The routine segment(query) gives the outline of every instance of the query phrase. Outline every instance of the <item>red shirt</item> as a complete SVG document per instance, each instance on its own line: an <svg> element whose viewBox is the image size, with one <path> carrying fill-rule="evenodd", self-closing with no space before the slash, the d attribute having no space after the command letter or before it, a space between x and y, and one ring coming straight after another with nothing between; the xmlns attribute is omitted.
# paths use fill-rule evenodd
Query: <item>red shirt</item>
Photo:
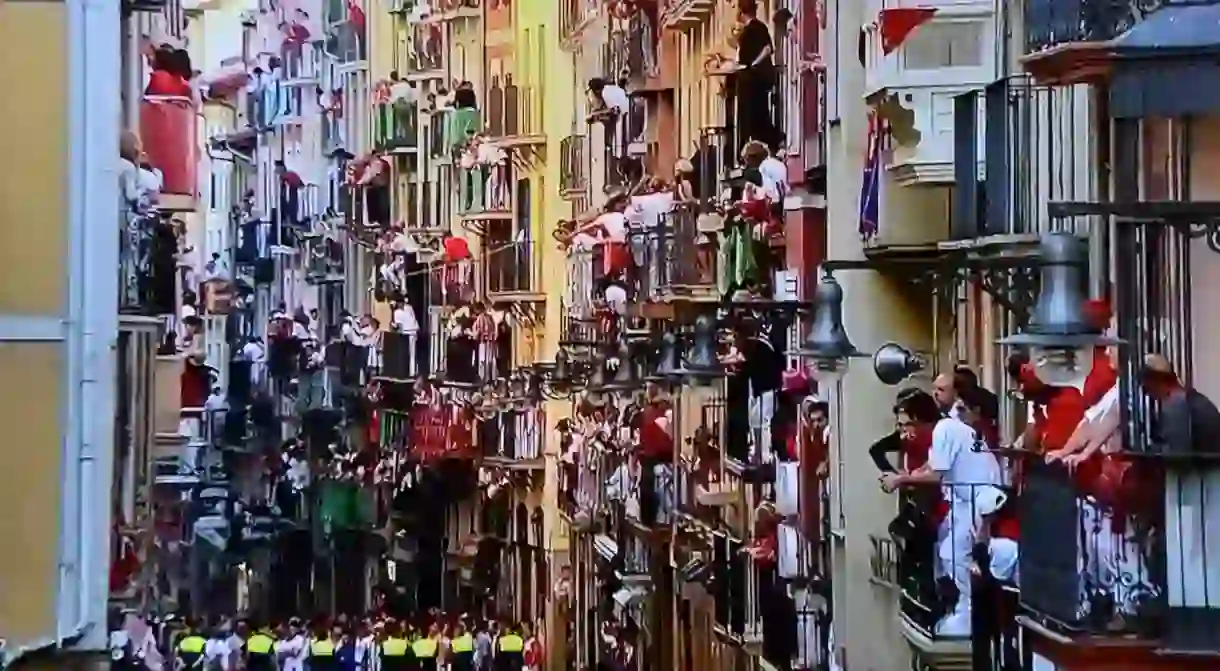
<svg viewBox="0 0 1220 671"><path fill-rule="evenodd" d="M1041 434L1041 446L1043 452L1047 452L1062 449L1067 443L1084 417L1088 407L1082 394L1074 388L1054 388L1051 393L1051 397L1045 406L1045 421Z"/></svg>
<svg viewBox="0 0 1220 671"><path fill-rule="evenodd" d="M445 257L448 262L453 262L462 261L470 258L471 256L469 245L466 240L458 237L450 237L445 239L443 244Z"/></svg>
<svg viewBox="0 0 1220 671"><path fill-rule="evenodd" d="M146 95L191 97L192 93L190 85L178 75L162 70L154 70L151 74L145 93Z"/></svg>
<svg viewBox="0 0 1220 671"><path fill-rule="evenodd" d="M673 440L671 434L661 425L666 424L666 408L662 405L650 404L641 411L640 438L640 455L661 460L673 460Z"/></svg>

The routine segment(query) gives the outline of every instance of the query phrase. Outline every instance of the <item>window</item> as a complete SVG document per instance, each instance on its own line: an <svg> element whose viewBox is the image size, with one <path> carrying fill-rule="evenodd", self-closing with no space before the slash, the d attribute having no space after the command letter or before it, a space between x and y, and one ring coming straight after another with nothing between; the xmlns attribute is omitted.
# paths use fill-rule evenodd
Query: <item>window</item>
<svg viewBox="0 0 1220 671"><path fill-rule="evenodd" d="M983 63L982 21L943 21L928 23L920 27L908 38L903 46L903 67L909 70L927 70L948 67L980 67Z"/></svg>

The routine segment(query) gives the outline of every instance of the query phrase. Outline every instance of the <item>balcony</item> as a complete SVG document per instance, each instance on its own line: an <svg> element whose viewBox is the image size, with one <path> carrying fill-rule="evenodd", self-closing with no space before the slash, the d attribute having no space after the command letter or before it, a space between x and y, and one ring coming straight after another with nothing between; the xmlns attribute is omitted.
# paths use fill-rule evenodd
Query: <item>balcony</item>
<svg viewBox="0 0 1220 671"><path fill-rule="evenodd" d="M988 485L950 485L944 494L935 487L914 488L900 492L898 513L889 526L891 535L899 538L898 580L900 623L903 635L918 654L936 668L970 668L973 635L972 616L977 606L983 614L998 604L985 602L972 588L980 582L971 577L976 561L973 550L977 525L985 524L994 530L1000 528L1000 519L1011 518L1015 510L1031 498L1028 492L1022 494L1019 504L1009 500L1013 493ZM1017 575L1017 542L996 533L989 545L989 560L985 563L991 574L989 579L1013 585ZM1027 542L1022 542L1020 561L1025 566ZM936 540L940 535L950 540L943 542ZM1029 577L1022 575L1022 582L1029 584ZM951 497L952 503L945 504L945 497Z"/></svg>
<svg viewBox="0 0 1220 671"><path fill-rule="evenodd" d="M176 312L177 292L177 262L178 244L172 222L156 213L141 214L126 209L121 217L119 275L119 309L123 314L158 315L171 315Z"/></svg>
<svg viewBox="0 0 1220 671"><path fill-rule="evenodd" d="M408 53L409 59L407 77L412 80L420 81L444 77L444 60L446 43L444 26L433 24L417 24L412 27L411 38L411 48Z"/></svg>
<svg viewBox="0 0 1220 671"><path fill-rule="evenodd" d="M506 407L499 409L492 417L479 420L476 433L484 462L492 465L513 468L542 467L542 432L546 429L545 414L541 409L533 408L518 409Z"/></svg>
<svg viewBox="0 0 1220 671"><path fill-rule="evenodd" d="M140 115L140 137L149 163L162 173L162 186L158 204L160 209L170 211L193 212L196 206L199 156L197 129L197 111L191 99L171 96L145 96L141 102Z"/></svg>
<svg viewBox="0 0 1220 671"><path fill-rule="evenodd" d="M514 83L512 74L492 75L486 94L488 115L486 131L489 137L497 140L497 144L506 147L530 146L544 142L542 101L537 87L521 86Z"/></svg>
<svg viewBox="0 0 1220 671"><path fill-rule="evenodd" d="M585 27L592 22L601 6L600 0L559 0L559 33L561 41L565 48L572 48L578 40Z"/></svg>
<svg viewBox="0 0 1220 671"><path fill-rule="evenodd" d="M1065 230L1084 235L1101 222L1092 217L1057 219L1049 216L1049 203L1094 201L1099 178L1096 160L1099 139L1091 132L1096 107L1083 87L1054 87L1037 85L1026 75L997 80L981 91L966 92L954 98L954 196L951 238L960 240L992 236L1010 236L1004 240L1033 249L1039 237L1046 233Z"/></svg>
<svg viewBox="0 0 1220 671"><path fill-rule="evenodd" d="M501 158L502 152L494 148L490 158L496 162L478 165L460 170L458 174L458 198L457 213L466 221L470 223L491 220L512 220L511 190L511 170L506 157Z"/></svg>
<svg viewBox="0 0 1220 671"><path fill-rule="evenodd" d="M626 67L629 91L653 91L672 87L671 82L661 81L660 53L660 28L658 18L654 9L637 9L628 22L626 37Z"/></svg>
<svg viewBox="0 0 1220 671"><path fill-rule="evenodd" d="M1090 80L1104 75L1109 71L1110 42L1136 24L1162 3L1134 3L1121 0L1030 0L1023 5L1022 25L1025 33L1025 63L1027 70L1042 79L1067 83Z"/></svg>
<svg viewBox="0 0 1220 671"><path fill-rule="evenodd" d="M535 243L529 240L510 240L505 237L492 235L493 231L489 229L484 239L484 248L482 258L482 268L484 275L483 286L489 299L493 302L501 300L519 300L523 298L541 298L542 288L540 258L535 247Z"/></svg>
<svg viewBox="0 0 1220 671"><path fill-rule="evenodd" d="M393 331L387 331L382 336L382 362L381 375L385 378L392 381L404 381L416 379L420 371L419 360L421 352L418 334L401 333Z"/></svg>
<svg viewBox="0 0 1220 671"><path fill-rule="evenodd" d="M432 154L434 158L448 158L463 151L475 136L481 132L482 126L480 111L475 108L450 108L433 112L432 121Z"/></svg>
<svg viewBox="0 0 1220 671"><path fill-rule="evenodd" d="M673 0L666 4L660 18L661 26L665 29L691 30L696 29L708 22L715 11L716 4L714 0Z"/></svg>
<svg viewBox="0 0 1220 671"><path fill-rule="evenodd" d="M655 228L633 227L630 232L633 251L642 262L632 268L633 287L638 300L670 300L677 298L718 300L717 283L718 264L717 237L712 231L700 231L700 222L709 225L718 215L702 211L700 204L675 204L673 210L661 215Z"/></svg>
<svg viewBox="0 0 1220 671"><path fill-rule="evenodd" d="M476 453L473 437L473 416L463 404L448 401L416 406L409 412L409 422L407 432L407 446L413 459L426 463L452 459L473 459Z"/></svg>
<svg viewBox="0 0 1220 671"><path fill-rule="evenodd" d="M564 199L583 198L588 192L587 160L587 144L586 137L582 135L573 135L563 139L560 144L560 193Z"/></svg>
<svg viewBox="0 0 1220 671"><path fill-rule="evenodd" d="M311 235L306 237L305 248L305 254L307 261L305 279L307 283L316 285L337 284L345 281L345 255L342 243L337 240L329 238L323 235Z"/></svg>
<svg viewBox="0 0 1220 671"><path fill-rule="evenodd" d="M451 311L443 307L434 307L429 309L428 346L430 366L429 377L435 384L465 392L473 392L491 381L509 376L512 362L512 340L510 328L503 322L498 323L481 303L462 305Z"/></svg>
<svg viewBox="0 0 1220 671"><path fill-rule="evenodd" d="M393 102L382 102L374 105L374 124L373 135L374 147L377 151L392 153L406 153L417 148L419 115L417 103L401 100Z"/></svg>

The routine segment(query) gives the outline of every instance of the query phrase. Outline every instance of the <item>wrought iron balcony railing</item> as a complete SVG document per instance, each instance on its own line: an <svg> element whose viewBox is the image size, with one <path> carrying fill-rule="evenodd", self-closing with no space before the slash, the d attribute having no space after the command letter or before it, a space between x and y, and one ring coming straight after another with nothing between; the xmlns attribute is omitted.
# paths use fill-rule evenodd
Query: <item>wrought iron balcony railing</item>
<svg viewBox="0 0 1220 671"><path fill-rule="evenodd" d="M509 409L496 413L490 418L479 420L476 433L483 457L509 461L532 461L542 457L542 432L546 428L545 414L541 409L528 408L520 410Z"/></svg>
<svg viewBox="0 0 1220 671"><path fill-rule="evenodd" d="M965 640L971 636L972 589L972 568L976 566L975 545L981 525L987 525L992 533L989 547L990 571L1005 582L1014 582L1017 575L1017 544L1000 532L1001 520L1012 515L1018 503L1008 500L1012 493L996 485L959 483L940 488L930 487L905 490L900 493L899 513L889 525L891 535L902 540L898 566L900 594L900 612L910 635L911 629L922 640ZM1023 494L1021 506L1029 498ZM1027 549L1022 543L1021 554Z"/></svg>
<svg viewBox="0 0 1220 671"><path fill-rule="evenodd" d="M540 258L536 251L534 242L529 240L514 241L502 240L490 237L486 240L482 263L485 276L483 286L488 294L519 293L532 293L542 291Z"/></svg>
<svg viewBox="0 0 1220 671"><path fill-rule="evenodd" d="M587 168L587 141L585 135L572 135L563 139L560 144L560 155L561 159L560 174L560 187L561 195L567 196L582 195L587 192L588 185Z"/></svg>
<svg viewBox="0 0 1220 671"><path fill-rule="evenodd" d="M697 203L675 205L672 211L661 215L657 226L650 228L642 227L631 230L631 245L633 254L638 259L633 272L636 295L644 300L677 294L689 294L717 284L717 254L714 234L699 231L700 208Z"/></svg>
<svg viewBox="0 0 1220 671"><path fill-rule="evenodd" d="M417 103L404 101L378 103L374 107L374 147L380 151L413 148L417 146L419 116Z"/></svg>
<svg viewBox="0 0 1220 671"><path fill-rule="evenodd" d="M645 80L658 76L660 71L658 58L659 28L656 18L641 10L634 13L628 23L626 46L626 66L630 84L639 85Z"/></svg>
<svg viewBox="0 0 1220 671"><path fill-rule="evenodd" d="M505 214L511 212L511 168L506 160L493 165L484 165L462 170L458 173L458 198L457 213L463 216L474 217L492 214Z"/></svg>
<svg viewBox="0 0 1220 671"><path fill-rule="evenodd" d="M1026 53L1033 53L1065 44L1080 43L1104 43L1122 34L1161 3L1140 3L1123 0L1029 0L1023 4L1023 26L1025 31Z"/></svg>
<svg viewBox="0 0 1220 671"><path fill-rule="evenodd" d="M176 310L176 260L178 242L171 223L156 213L142 214L125 208L120 218L120 246L119 281L120 293L119 307L122 312L148 315L173 314Z"/></svg>
<svg viewBox="0 0 1220 671"><path fill-rule="evenodd" d="M441 70L444 65L445 33L445 27L440 24L418 24L414 26L414 32L412 38L412 48L410 52L410 67L412 71L424 72Z"/></svg>
<svg viewBox="0 0 1220 671"><path fill-rule="evenodd" d="M1092 201L1097 193L1097 163L1094 159L1097 146L1085 130L1093 125L1093 110L1088 91L1077 87L1038 86L1026 75L998 80L982 90L959 95L955 100L954 154L956 183L952 237L959 239L993 235L1037 235L1064 230L1086 234L1090 221L1086 218L1056 219L1049 216L1049 205L1057 201Z"/></svg>

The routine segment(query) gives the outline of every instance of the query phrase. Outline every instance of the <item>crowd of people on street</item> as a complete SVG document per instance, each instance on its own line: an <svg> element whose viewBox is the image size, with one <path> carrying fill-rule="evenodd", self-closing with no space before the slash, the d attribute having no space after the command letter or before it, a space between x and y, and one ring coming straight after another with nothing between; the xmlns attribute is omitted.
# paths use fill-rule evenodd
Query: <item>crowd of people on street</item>
<svg viewBox="0 0 1220 671"><path fill-rule="evenodd" d="M467 616L451 617L433 610L422 617L402 620L381 616L352 618L342 615L306 621L295 617L280 622L261 622L249 618L221 619L208 626L189 619L179 623L172 618L150 622L131 613L112 627L110 646L113 670L158 671L193 669L204 671L537 671L542 668L543 652L539 639L531 635L530 626L509 621L476 620Z"/></svg>

